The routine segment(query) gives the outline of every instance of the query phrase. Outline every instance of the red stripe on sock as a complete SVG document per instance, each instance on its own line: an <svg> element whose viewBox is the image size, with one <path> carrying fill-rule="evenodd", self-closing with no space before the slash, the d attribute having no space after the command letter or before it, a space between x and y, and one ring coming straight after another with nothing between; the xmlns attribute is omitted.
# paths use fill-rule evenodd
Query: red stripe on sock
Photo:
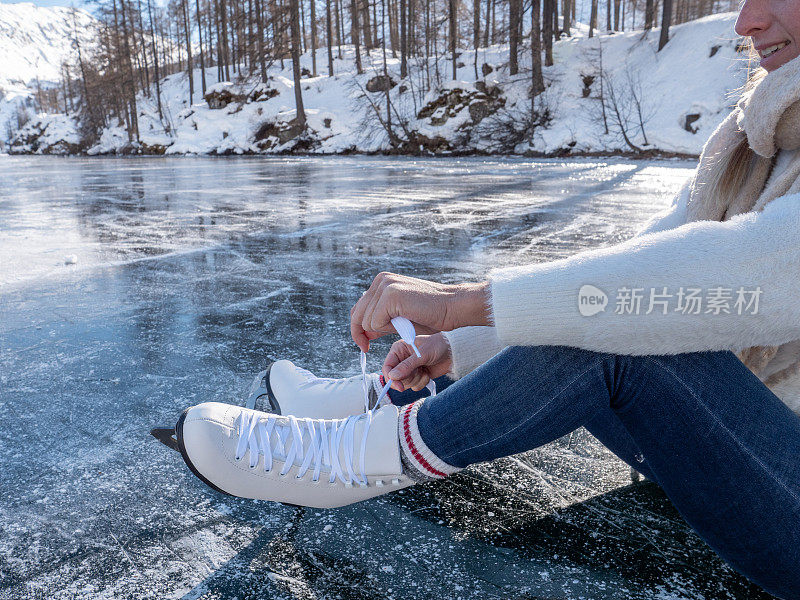
<svg viewBox="0 0 800 600"><path fill-rule="evenodd" d="M416 403L413 403L404 410L403 423L404 436L413 457L417 462L435 476L441 478L447 477L447 474L441 472L431 466L425 459L417 449L413 441L410 430L409 423L411 408Z"/></svg>

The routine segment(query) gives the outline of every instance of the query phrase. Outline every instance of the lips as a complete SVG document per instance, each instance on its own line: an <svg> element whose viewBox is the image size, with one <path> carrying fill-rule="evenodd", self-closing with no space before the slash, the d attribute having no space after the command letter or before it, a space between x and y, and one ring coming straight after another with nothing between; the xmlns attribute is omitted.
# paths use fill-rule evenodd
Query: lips
<svg viewBox="0 0 800 600"><path fill-rule="evenodd" d="M789 45L791 43L786 40L775 44L765 45L756 48L759 52L762 58L766 58L771 55Z"/></svg>

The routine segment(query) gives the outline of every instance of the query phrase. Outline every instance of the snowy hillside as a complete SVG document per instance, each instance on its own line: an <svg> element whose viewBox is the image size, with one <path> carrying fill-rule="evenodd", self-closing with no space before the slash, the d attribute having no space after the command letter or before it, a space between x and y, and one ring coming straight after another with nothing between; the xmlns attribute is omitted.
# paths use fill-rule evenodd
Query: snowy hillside
<svg viewBox="0 0 800 600"><path fill-rule="evenodd" d="M72 56L72 41L75 29L80 32L84 43L88 42L90 25L94 22L94 18L83 10L60 7L46 8L38 7L31 3L10 4L0 3L0 128L4 129L17 104L30 98L35 93L37 77L41 86L53 85L59 81L62 61ZM1 138L4 132L0 130Z"/></svg>
<svg viewBox="0 0 800 600"><path fill-rule="evenodd" d="M543 70L547 89L535 102L537 125L533 137L519 134L521 124L530 117L529 79L530 55L523 51L519 75L508 75L508 47L498 45L478 52L479 72L485 63L487 75L476 80L473 67L474 51L462 51L455 82L448 79L451 67L445 56L437 67L443 75L443 84L423 97L414 94L424 73L418 66L407 79L399 80L399 59L389 59L388 68L393 84L389 95L395 111L393 133L401 140L400 151L428 150L436 152L539 152L554 154L642 149L698 155L705 140L728 112L746 75L746 57L736 49L739 41L733 30L736 13L724 13L673 27L669 44L657 53L659 31L635 31L587 38L583 24L573 29L573 36L554 45L554 65ZM325 50L317 50L317 77L304 76L302 89L309 130L299 137L292 121L296 117L290 60L272 66L267 87L250 80L216 86L216 68L206 69L211 92L233 95L212 107L196 93L190 106L187 79L185 72L171 75L162 82L163 117L158 116L154 97L138 97L140 145L131 145L123 127L108 127L89 150L90 154L129 152L185 154L261 153L295 151L322 153L392 151L389 137L376 116L376 109L385 111L385 93L366 91L367 83L383 70L379 50L365 57L364 74L357 76L351 47L344 47L343 60L335 60L334 77L328 77ZM45 116L17 136L15 152L58 152L72 146L77 138L73 120ZM311 70L310 52L301 56L302 68ZM194 71L195 90L200 90L200 71ZM605 123L599 96L605 93ZM622 116L615 120L614 103ZM37 133L47 131L47 139Z"/></svg>

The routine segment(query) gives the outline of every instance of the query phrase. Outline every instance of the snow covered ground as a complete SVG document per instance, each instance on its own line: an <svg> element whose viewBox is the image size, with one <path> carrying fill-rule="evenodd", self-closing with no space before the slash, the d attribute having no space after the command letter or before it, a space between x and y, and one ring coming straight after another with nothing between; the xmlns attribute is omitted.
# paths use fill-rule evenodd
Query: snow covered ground
<svg viewBox="0 0 800 600"><path fill-rule="evenodd" d="M184 406L205 400L240 401L253 375L271 359L288 358L327 377L358 372L358 354L348 336L348 309L375 273L385 268L450 282L477 277L489 266L562 257L584 248L624 240L649 216L663 207L694 166L692 162L576 159L317 157L273 158L94 158L6 157L0 163L0 414L0 599L274 598L453 599L558 598L568 600L768 600L723 563L690 530L655 484L629 485L629 469L583 431L523 455L470 469L441 483L417 487L354 506L330 511L306 510L221 496L192 477L180 459L146 434L152 424L173 422ZM389 339L369 359L374 368Z"/></svg>
<svg viewBox="0 0 800 600"><path fill-rule="evenodd" d="M723 13L673 27L669 44L657 53L659 31L635 31L587 38L587 27L579 23L572 35L554 45L554 66L545 68L546 92L537 100L536 111L550 115L531 139L512 143L498 139L499 122L519 122L529 114L529 53L522 53L520 75L508 75L506 45L478 50L478 69L486 62L494 70L476 83L473 51L462 51L456 81L449 80L450 66L445 56L438 67L444 78L442 87L414 100L411 90L418 89L423 70L413 64L411 77L399 81L399 58L389 60L389 72L398 85L391 90L392 101L408 129L431 140L443 139L438 149L451 152L560 153L630 151L612 117L606 134L597 98L601 91L600 60L623 112L628 136L638 148L695 155L734 103L736 90L744 83L747 65L744 54L737 51L738 38L733 31L736 13ZM370 101L383 108L383 92L364 92L367 81L382 71L381 54L378 50L365 57L365 74L356 75L352 47L344 46L343 60L335 60L334 77L327 76L326 50L317 50L317 77L304 77L302 90L310 131L303 145L296 139L262 139L272 125L283 129L296 116L291 61L274 64L269 71L270 99L257 100L256 80L243 81L234 88L251 99L212 110L200 97L200 70L194 70L195 95L189 103L187 74L173 74L162 82L164 114L159 118L154 97L139 96L139 131L146 151L173 154L232 154L274 152L300 149L314 153L371 152L390 149L389 137L376 121ZM16 151L53 152L54 139L75 140L75 122L46 115L37 127L46 128L49 138L34 146L18 143ZM106 128L89 154L129 151L127 135L121 126ZM420 118L423 107L454 90L461 90L462 101L439 109ZM476 86L478 82L499 95L488 102L490 114L481 120L471 113L475 104L488 101ZM634 95L639 100L644 128L640 128L632 102ZM216 67L206 69L209 85L217 83ZM309 51L301 57L302 67L312 71ZM22 139L36 131L24 130Z"/></svg>

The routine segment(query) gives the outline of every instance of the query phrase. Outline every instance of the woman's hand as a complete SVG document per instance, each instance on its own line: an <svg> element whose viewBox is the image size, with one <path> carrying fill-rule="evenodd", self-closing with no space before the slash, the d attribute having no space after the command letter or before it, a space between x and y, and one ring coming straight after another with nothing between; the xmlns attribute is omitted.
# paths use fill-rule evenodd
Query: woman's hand
<svg viewBox="0 0 800 600"><path fill-rule="evenodd" d="M398 274L384 272L376 276L368 290L351 310L351 335L356 344L366 353L369 349L369 341L395 331L390 322L393 317L402 316L410 320L414 325L417 333L430 334L446 331L469 325L488 325L487 304L489 282L452 285L441 284Z"/></svg>
<svg viewBox="0 0 800 600"><path fill-rule="evenodd" d="M428 336L422 335L417 337L415 342L422 357L417 357L412 348L402 340L395 342L386 357L382 370L384 377L393 380L392 388L401 391L410 388L416 391L422 390L430 380L443 375L450 371L452 364L451 354L449 344L441 333Z"/></svg>

